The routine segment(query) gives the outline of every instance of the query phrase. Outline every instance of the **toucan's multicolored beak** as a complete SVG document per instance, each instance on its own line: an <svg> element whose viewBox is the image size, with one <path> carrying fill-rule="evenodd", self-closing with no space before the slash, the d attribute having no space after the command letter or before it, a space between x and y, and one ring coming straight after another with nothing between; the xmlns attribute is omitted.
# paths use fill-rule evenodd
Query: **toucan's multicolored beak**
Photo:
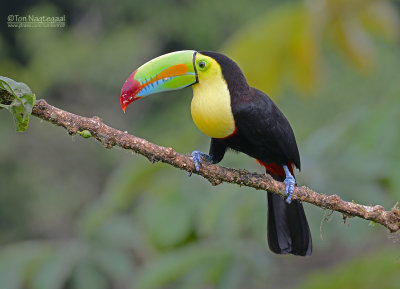
<svg viewBox="0 0 400 289"><path fill-rule="evenodd" d="M171 53L160 56L146 63L133 72L126 81L122 88L120 98L121 107L124 112L129 104L134 101L148 95L161 92L180 89L191 85L197 83L198 80L197 73L194 62L196 51L188 50Z"/></svg>

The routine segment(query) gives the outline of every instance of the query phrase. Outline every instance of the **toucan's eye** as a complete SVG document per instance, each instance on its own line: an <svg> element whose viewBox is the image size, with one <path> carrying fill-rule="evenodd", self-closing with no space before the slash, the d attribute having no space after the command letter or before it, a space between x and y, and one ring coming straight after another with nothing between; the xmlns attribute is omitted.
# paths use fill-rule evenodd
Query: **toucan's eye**
<svg viewBox="0 0 400 289"><path fill-rule="evenodd" d="M201 59L197 62L197 66L200 71L204 71L208 69L209 65L208 61L205 59Z"/></svg>

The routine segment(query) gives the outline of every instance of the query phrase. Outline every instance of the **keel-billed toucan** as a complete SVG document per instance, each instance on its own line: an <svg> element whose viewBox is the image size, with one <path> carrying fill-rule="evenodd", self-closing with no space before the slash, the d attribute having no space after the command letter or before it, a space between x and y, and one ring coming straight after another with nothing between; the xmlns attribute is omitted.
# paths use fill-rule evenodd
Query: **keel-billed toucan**
<svg viewBox="0 0 400 289"><path fill-rule="evenodd" d="M196 150L192 154L197 171L203 156L214 163L220 162L223 158L227 148L242 152L254 158L265 167L267 172L277 180L286 182L286 202L281 196L268 192L268 241L270 249L274 252L279 254L310 255L312 250L312 242L309 228L302 204L297 200L291 201L295 183L293 172L294 167L300 168L300 158L294 134L288 121L282 113L268 96L262 92L248 85L246 79L238 65L231 59L219 53L207 51L194 51L188 50L170 53L156 58L143 65L132 73L126 81L121 92L120 101L123 111L132 102L147 95L192 86L193 90L193 97L191 105L191 112L194 122L202 132L211 137L209 156Z"/></svg>

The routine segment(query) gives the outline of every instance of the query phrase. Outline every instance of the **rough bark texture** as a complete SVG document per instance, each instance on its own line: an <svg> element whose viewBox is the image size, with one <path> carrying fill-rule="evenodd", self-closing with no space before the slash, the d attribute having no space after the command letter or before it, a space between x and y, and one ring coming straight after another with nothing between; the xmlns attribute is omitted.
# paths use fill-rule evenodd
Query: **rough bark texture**
<svg viewBox="0 0 400 289"><path fill-rule="evenodd" d="M95 116L91 118L84 117L73 114L50 105L46 101L41 99L36 101L32 114L35 116L48 121L56 125L64 127L72 135L87 130L99 141L107 148L111 148L115 145L125 149L131 150L146 157L152 162L160 161L171 165L177 168L198 174L207 179L213 185L217 185L223 182L233 183L242 186L246 186L261 190L267 190L274 193L283 195L285 190L284 184L276 181L266 174L251 173L246 170L240 170L224 167L203 162L198 173L196 172L192 158L190 156L181 154L172 149L156 145L145 140L113 128L108 126L102 122L101 118ZM367 206L342 200L338 195L326 195L317 193L305 186L295 188L293 198L327 209L337 211L342 213L347 217L353 217L355 216L378 223L384 226L392 232L397 232L400 228L400 210L396 206L388 212L381 205Z"/></svg>

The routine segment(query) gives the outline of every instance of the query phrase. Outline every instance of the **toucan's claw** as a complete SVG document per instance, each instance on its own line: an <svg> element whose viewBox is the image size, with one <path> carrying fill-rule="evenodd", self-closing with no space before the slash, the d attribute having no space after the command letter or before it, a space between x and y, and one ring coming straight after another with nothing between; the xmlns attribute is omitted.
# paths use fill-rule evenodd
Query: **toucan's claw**
<svg viewBox="0 0 400 289"><path fill-rule="evenodd" d="M286 174L286 177L284 181L285 185L286 185L285 196L287 196L286 201L289 205L291 203L292 197L294 191L295 181L296 183L295 179L290 172L287 166L283 166L284 169Z"/></svg>
<svg viewBox="0 0 400 289"><path fill-rule="evenodd" d="M204 153L197 150L196 150L191 153L197 173L200 169L200 165L202 162L202 157L206 158L208 161L211 160L211 157L208 155Z"/></svg>
<svg viewBox="0 0 400 289"><path fill-rule="evenodd" d="M289 176L291 177L287 177L284 181L286 186L285 195L286 196L287 196L286 202L290 204L291 202L292 196L294 191L295 179L294 180L293 176Z"/></svg>

